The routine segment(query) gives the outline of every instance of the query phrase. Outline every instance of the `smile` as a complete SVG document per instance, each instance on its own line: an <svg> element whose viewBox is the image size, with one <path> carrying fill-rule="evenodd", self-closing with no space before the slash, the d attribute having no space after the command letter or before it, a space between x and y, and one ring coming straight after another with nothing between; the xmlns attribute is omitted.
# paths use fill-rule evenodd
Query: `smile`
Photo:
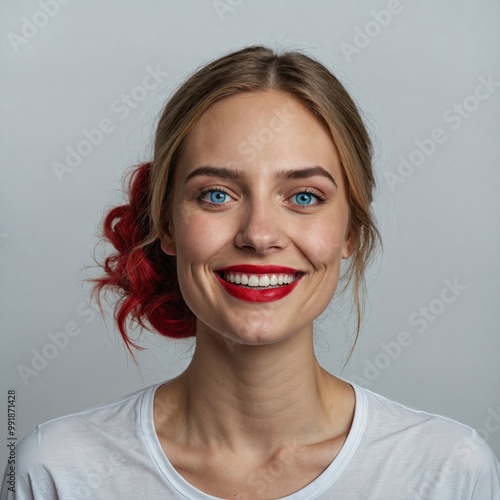
<svg viewBox="0 0 500 500"><path fill-rule="evenodd" d="M251 287L254 288L266 288L291 284L297 277L297 276L286 274L259 275L253 274L231 273L224 273L223 278L227 281L238 285Z"/></svg>
<svg viewBox="0 0 500 500"><path fill-rule="evenodd" d="M300 271L280 266L265 266L241 265L239 266L233 266L216 271L216 276L219 282L226 291L232 296L241 300L252 302L266 302L278 300L284 297L293 291L304 274Z"/></svg>

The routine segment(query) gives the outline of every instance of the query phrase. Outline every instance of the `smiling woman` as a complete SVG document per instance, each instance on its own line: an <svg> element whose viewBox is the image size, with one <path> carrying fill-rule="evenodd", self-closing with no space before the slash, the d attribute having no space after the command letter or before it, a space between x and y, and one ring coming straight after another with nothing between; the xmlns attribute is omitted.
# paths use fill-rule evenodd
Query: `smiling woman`
<svg viewBox="0 0 500 500"><path fill-rule="evenodd" d="M363 300L364 276L379 237L370 208L375 185L371 162L371 143L356 106L340 82L322 64L299 52L276 53L260 45L237 51L206 65L189 78L169 100L158 124L153 161L134 167L130 181L129 203L113 209L104 220L105 235L117 249L103 264L104 275L95 280L97 294L110 289L119 294L114 317L129 351L136 347L127 332L130 320L170 338L196 336L196 347L189 367L177 377L104 405L44 423L23 440L19 447L18 489L25 498L319 499L499 499L500 468L490 449L473 429L448 419L408 408L330 374L319 365L313 349L313 321L327 308L339 285L352 285L359 330ZM99 486L94 488L88 477L97 468L101 472ZM347 263L345 275L340 274L343 259Z"/></svg>
<svg viewBox="0 0 500 500"><path fill-rule="evenodd" d="M224 337L241 345L272 343L300 333L309 339L312 333L312 322L326 308L332 297L338 280L341 259L351 254L348 231L349 210L340 161L330 134L302 102L289 94L272 89L233 95L215 103L204 113L190 132L179 158L170 202L173 208L161 241L161 248L167 255L176 256L178 281L184 300L197 319L197 337L208 331L225 332ZM255 157L240 154L240 146L247 137L259 134L260 127L271 120L276 110L287 108L293 117L284 129ZM254 302L262 303L257 309Z"/></svg>

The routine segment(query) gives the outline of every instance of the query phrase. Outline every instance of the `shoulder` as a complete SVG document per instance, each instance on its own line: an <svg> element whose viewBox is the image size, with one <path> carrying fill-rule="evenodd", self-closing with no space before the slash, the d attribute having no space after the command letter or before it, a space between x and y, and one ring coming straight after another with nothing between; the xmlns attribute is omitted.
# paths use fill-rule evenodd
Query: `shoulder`
<svg viewBox="0 0 500 500"><path fill-rule="evenodd" d="M460 436L470 434L473 430L472 428L448 417L421 410L392 400L386 397L359 386L355 386L357 395L361 395L364 399L369 421L372 425L377 423L378 430L383 431L384 428L391 432L396 431L411 431L415 433L428 432L433 432L447 436ZM378 425L383 422L385 425Z"/></svg>
<svg viewBox="0 0 500 500"><path fill-rule="evenodd" d="M62 416L45 422L39 425L19 442L16 448L16 466L19 476L51 475L61 469L61 465L69 465L76 467L96 458L107 458L110 462L120 460L121 450L132 449L137 445L139 438L141 405L144 395L157 386L150 386L107 403L98 405L79 412Z"/></svg>
<svg viewBox="0 0 500 500"><path fill-rule="evenodd" d="M354 386L358 397L363 400L363 408L366 420L363 442L364 449L383 456L394 466L395 470L411 470L423 472L426 482L446 481L456 487L471 488L476 485L478 489L483 487L488 491L500 491L500 469L498 461L491 449L481 436L472 428L447 417L423 411L398 403L359 386Z"/></svg>

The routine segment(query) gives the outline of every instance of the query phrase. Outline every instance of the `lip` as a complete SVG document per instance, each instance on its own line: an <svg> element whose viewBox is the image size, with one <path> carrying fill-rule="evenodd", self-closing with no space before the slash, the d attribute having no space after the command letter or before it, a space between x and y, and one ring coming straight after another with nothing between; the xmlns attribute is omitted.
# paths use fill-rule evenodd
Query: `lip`
<svg viewBox="0 0 500 500"><path fill-rule="evenodd" d="M272 265L265 265L265 266L245 264L241 264L239 265L235 265L215 270L218 272L238 272L256 274L274 274L281 273L294 274L301 273L300 270L287 267Z"/></svg>
<svg viewBox="0 0 500 500"><path fill-rule="evenodd" d="M287 267L270 265L266 266L248 265L235 265L220 269L214 273L219 282L226 292L237 299L249 302L269 302L279 300L290 294L299 283L304 275L301 271ZM290 284L268 289L257 290L236 285L224 280L220 274L224 272L232 272L238 272L256 274L273 274L282 273L300 275Z"/></svg>

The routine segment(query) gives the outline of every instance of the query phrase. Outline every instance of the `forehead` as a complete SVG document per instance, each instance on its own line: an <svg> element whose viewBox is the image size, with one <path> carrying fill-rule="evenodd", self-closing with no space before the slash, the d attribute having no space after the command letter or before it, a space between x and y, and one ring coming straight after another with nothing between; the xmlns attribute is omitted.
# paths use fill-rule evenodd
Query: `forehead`
<svg viewBox="0 0 500 500"><path fill-rule="evenodd" d="M187 137L183 148L181 164L194 168L201 163L235 165L244 169L263 163L279 168L319 164L337 171L340 167L336 148L328 130L299 99L287 93L272 91L238 94L221 100L212 105L201 117Z"/></svg>

